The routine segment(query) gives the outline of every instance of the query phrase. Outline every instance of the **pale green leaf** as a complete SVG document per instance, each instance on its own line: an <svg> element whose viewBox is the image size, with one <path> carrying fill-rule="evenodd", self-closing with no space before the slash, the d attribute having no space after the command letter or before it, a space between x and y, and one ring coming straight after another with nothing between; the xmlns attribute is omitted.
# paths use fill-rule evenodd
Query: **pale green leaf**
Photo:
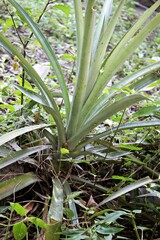
<svg viewBox="0 0 160 240"><path fill-rule="evenodd" d="M14 238L16 240L23 240L25 237L27 233L27 229L26 225L22 222L17 222L19 223L15 223L13 226L13 230Z"/></svg>
<svg viewBox="0 0 160 240"><path fill-rule="evenodd" d="M106 225L102 226L100 226L102 225L98 226L96 230L98 234L99 233L103 235L106 235L113 234L117 233L123 230L123 228L110 227L104 226Z"/></svg>
<svg viewBox="0 0 160 240"><path fill-rule="evenodd" d="M149 127L153 127L160 126L160 120L152 120L148 121L138 121L124 124L119 126L118 128L116 127L113 128L98 134L90 138L83 143L78 146L81 148L85 145L90 142L95 141L98 139L108 136L113 133L119 131L117 132L124 130L139 128Z"/></svg>
<svg viewBox="0 0 160 240"><path fill-rule="evenodd" d="M107 119L118 112L128 107L133 104L142 100L147 99L143 96L138 94L134 94L134 95L127 96L120 100L115 102L109 106L104 106L104 108L100 109L100 111L95 114L97 115L93 116L89 116L91 117L87 119L87 122L85 122L84 121L83 126L79 127L78 131L70 138L68 142L69 144L69 149L71 149L72 150L82 138L88 134L93 128L97 126L105 120Z"/></svg>
<svg viewBox="0 0 160 240"><path fill-rule="evenodd" d="M23 207L18 203L14 203L10 202L11 208L12 206L12 211L16 211L16 213L23 217L27 215L27 212L25 208Z"/></svg>
<svg viewBox="0 0 160 240"><path fill-rule="evenodd" d="M48 214L48 222L51 223L52 223L52 219L54 221L60 222L62 221L63 211L63 203L64 199L63 194L63 186L58 178L54 180L53 181L53 188L50 207Z"/></svg>
<svg viewBox="0 0 160 240"><path fill-rule="evenodd" d="M105 216L106 215L104 218L104 222L108 224L114 223L118 218L121 218L119 217L126 214L126 212L122 211L115 211L115 212L107 214L106 212Z"/></svg>
<svg viewBox="0 0 160 240"><path fill-rule="evenodd" d="M7 197L12 194L16 194L14 193L34 183L38 181L40 181L34 173L27 173L20 176L17 176L13 178L0 183L0 200L1 200Z"/></svg>
<svg viewBox="0 0 160 240"><path fill-rule="evenodd" d="M13 152L9 155L3 158L0 158L0 169L1 169L16 162L16 161L25 159L27 157L30 155L46 149L48 149L51 147L48 145L41 145L43 146L38 146L32 147L25 149L20 150L15 152Z"/></svg>
<svg viewBox="0 0 160 240"><path fill-rule="evenodd" d="M50 239L54 238L54 240L59 240L60 236L61 235L57 232L60 232L61 229L60 228L62 223L63 211L63 204L64 200L63 191L63 186L59 179L57 178L53 180L53 187L51 200L50 207L48 212L47 219L48 224L46 226L46 240L50 240Z"/></svg>
<svg viewBox="0 0 160 240"><path fill-rule="evenodd" d="M0 146L14 139L19 136L23 135L25 133L39 129L40 129L51 126L52 125L46 124L39 124L41 125L37 125L29 126L25 127L14 130L1 136L0 137Z"/></svg>
<svg viewBox="0 0 160 240"><path fill-rule="evenodd" d="M69 136L76 132L76 128L79 123L78 124L79 115L80 117L82 107L84 102L86 89L87 87L89 71L90 63L92 55L93 38L95 21L96 21L96 15L93 7L94 7L95 0L91 1L88 1L87 3L85 15L84 31L83 38L81 54L81 57L79 63L79 67L77 70L77 80L73 98L73 102L70 116L67 129L68 133Z"/></svg>

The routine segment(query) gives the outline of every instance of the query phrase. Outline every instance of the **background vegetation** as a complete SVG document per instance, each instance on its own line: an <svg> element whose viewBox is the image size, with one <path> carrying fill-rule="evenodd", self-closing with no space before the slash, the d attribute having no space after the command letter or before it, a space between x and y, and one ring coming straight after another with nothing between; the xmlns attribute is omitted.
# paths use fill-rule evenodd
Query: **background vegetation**
<svg viewBox="0 0 160 240"><path fill-rule="evenodd" d="M67 143L62 145L57 155L58 147L54 148L58 139L52 137L58 135L54 120L43 107L43 103L35 104L35 99L31 100L17 89L15 84L19 84L29 90L39 94L39 90L30 76L21 68L19 59L14 56L10 56L5 52L4 48L0 48L1 57L0 62L0 128L1 138L5 133L24 127L36 129L32 132L24 131L24 135L13 133L12 141L0 147L1 167L1 186L0 190L1 210L0 237L6 239L43 239L46 231L46 240L57 231L63 233L54 235L54 239L155 239L159 237L159 181L153 181L159 177L160 135L159 123L160 115L159 80L159 69L152 73L157 78L153 80L146 78L147 85L136 85L149 100L144 100L120 111L105 120L93 130L91 134L86 136L85 141L74 151L68 150ZM76 36L73 3L65 1L33 1L18 1L40 27L54 50L62 67L70 98L72 98L76 81ZM1 31L12 42L39 74L46 86L50 89L57 104L64 126L67 124L63 98L55 72L51 69L50 64L39 43L23 20L18 17L18 13L10 4L7 8L7 1L2 1L0 8ZM158 64L160 60L160 31L157 27L140 45L114 76L109 83L110 88L125 77L150 64ZM116 33L112 37L106 51L113 49L142 13L142 10L135 7L135 2L126 1L120 18L115 28ZM119 97L134 93L134 84L115 89ZM63 215L63 222L60 229L59 224L62 217L55 213L55 205ZM86 144L89 139L94 134L102 137ZM23 158L15 156L17 151L23 151ZM132 125L131 129L122 127L129 121ZM61 158L60 165L53 162L53 158ZM48 126L43 124L52 124L52 135L48 128L42 129ZM151 123L149 127L143 128L144 120ZM17 192L13 191L17 183L22 185ZM59 207L63 198L63 214ZM99 1L98 10L99 12L103 1ZM105 131L109 132L105 136L99 135ZM133 124L138 121L142 123L138 126ZM7 160L5 159L10 151L11 156ZM61 192L63 184L65 196ZM25 154L23 150L30 148ZM119 3L114 1L115 7ZM78 151L84 151L80 155ZM52 150L49 149L52 143ZM8 193L2 189L7 189ZM9 190L6 186L10 186Z"/></svg>

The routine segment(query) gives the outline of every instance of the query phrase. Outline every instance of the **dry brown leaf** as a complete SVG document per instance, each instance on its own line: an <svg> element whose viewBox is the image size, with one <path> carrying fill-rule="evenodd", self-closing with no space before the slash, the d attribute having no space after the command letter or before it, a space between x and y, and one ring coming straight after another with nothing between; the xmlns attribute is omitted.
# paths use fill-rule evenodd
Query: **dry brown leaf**
<svg viewBox="0 0 160 240"><path fill-rule="evenodd" d="M87 207L92 208L93 207L97 207L98 205L95 201L92 195L91 195L87 204Z"/></svg>

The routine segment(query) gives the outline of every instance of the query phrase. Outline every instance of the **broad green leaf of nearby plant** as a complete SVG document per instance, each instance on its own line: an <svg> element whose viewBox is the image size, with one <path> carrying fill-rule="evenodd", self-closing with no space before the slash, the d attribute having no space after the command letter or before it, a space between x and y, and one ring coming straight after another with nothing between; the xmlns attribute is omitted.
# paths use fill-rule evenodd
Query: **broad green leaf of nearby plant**
<svg viewBox="0 0 160 240"><path fill-rule="evenodd" d="M83 229L72 229L70 230L63 231L63 233L66 237L67 236L69 237L66 239L74 240L79 239L77 240L86 239L89 237L85 234L85 230ZM65 238L60 238L63 239Z"/></svg>
<svg viewBox="0 0 160 240"><path fill-rule="evenodd" d="M115 211L115 212L107 214L108 213L104 214L107 215L103 218L105 223L109 224L113 223L121 216L126 214L126 212L122 211Z"/></svg>
<svg viewBox="0 0 160 240"><path fill-rule="evenodd" d="M26 208L24 208L18 203L13 203L11 202L10 204L12 208L12 211L16 211L16 213L23 217L27 215L27 211L24 209Z"/></svg>
<svg viewBox="0 0 160 240"><path fill-rule="evenodd" d="M41 219L37 217L28 217L27 220L32 223L38 228L38 227L46 229L46 223Z"/></svg>
<svg viewBox="0 0 160 240"><path fill-rule="evenodd" d="M134 117L145 116L149 116L150 114L150 116L154 114L159 111L160 111L160 106L153 105L151 106L147 106L140 109L134 114Z"/></svg>
<svg viewBox="0 0 160 240"><path fill-rule="evenodd" d="M13 226L13 230L14 238L16 240L23 240L25 237L27 233L27 229L26 225L22 222L17 222L19 223L15 223Z"/></svg>
<svg viewBox="0 0 160 240"><path fill-rule="evenodd" d="M123 230L123 228L109 227L108 227L104 225L105 226L102 225L101 227L101 225L97 227L96 232L103 235L108 235L117 233Z"/></svg>
<svg viewBox="0 0 160 240"><path fill-rule="evenodd" d="M68 17L70 9L69 11L69 7L63 4L56 4L55 3L54 8L56 8L60 10L65 13L66 17Z"/></svg>

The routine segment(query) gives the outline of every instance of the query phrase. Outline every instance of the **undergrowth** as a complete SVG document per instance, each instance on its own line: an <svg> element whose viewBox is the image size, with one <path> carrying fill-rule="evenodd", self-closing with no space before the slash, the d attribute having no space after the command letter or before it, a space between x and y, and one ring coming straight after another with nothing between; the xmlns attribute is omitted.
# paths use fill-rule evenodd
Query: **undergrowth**
<svg viewBox="0 0 160 240"><path fill-rule="evenodd" d="M126 185L134 184L134 182L149 175L154 179L158 177L160 169L159 163L160 151L159 141L160 137L159 127L126 129L121 131L113 130L130 121L160 119L159 80L146 87L145 91L150 97L150 101L145 100L115 114L95 128L93 133L100 134L106 130L111 132L104 140L106 145L101 145L101 139L83 147L84 156L77 158L76 151L70 158L66 143L61 150L62 163L68 161L69 165L64 165L68 170L66 175L65 169L58 172L64 183L69 179L72 187L72 192L66 193L63 209L63 223L61 227L61 239L90 239L95 240L108 239L136 239L140 240L160 238L159 231L159 197L160 187L158 182L152 182L129 193L124 189ZM14 175L14 168L18 169L16 175L30 171L36 173L40 180L31 187L29 186L14 195L1 200L0 217L0 236L4 239L42 239L46 228L46 216L52 200L52 178L56 175L54 164L51 160L57 149L53 149L48 155L48 148L33 154L24 162L17 163L2 173L2 178L8 179ZM1 47L0 74L0 134L26 126L38 124L52 124L52 131L56 136L57 132L55 123L40 104L35 104L15 88L15 83L22 85L23 80L26 79L23 86L38 93L38 89L34 84L31 78L23 71L17 58L11 58ZM71 95L76 81L76 58L75 33L73 15L74 11L72 2L58 1L56 6L52 1L29 1L18 1L39 25L54 49L63 68L67 86ZM12 8L7 10L3 0L0 10L6 13L1 12L1 30L14 41L18 49L24 53L26 58L32 65L37 67L37 71L44 70L43 81L50 88L52 87L57 96L61 94L57 79L40 47L38 42L23 22ZM110 86L126 76L147 65L160 60L160 30L156 29L139 47L132 56L116 74L111 81ZM22 149L28 147L32 142L32 147L37 146L40 141L43 146L49 142L43 136L43 130L37 130L34 132L28 133L17 138L8 145L1 147L0 157L4 157L13 149L18 152L19 145ZM138 18L136 7L128 1L123 9L121 18L116 27L117 34L113 36L107 50L113 49L124 34ZM118 190L124 190L123 195L106 203L105 207L98 206L98 203ZM64 124L67 124L63 100L59 97L56 102ZM131 88L124 87L118 91L127 94L132 92ZM77 217L75 214L74 203L77 207ZM24 37L26 45L22 44ZM14 22L11 16L15 15ZM65 189L70 189L67 185ZM47 2L47 11L45 8Z"/></svg>

